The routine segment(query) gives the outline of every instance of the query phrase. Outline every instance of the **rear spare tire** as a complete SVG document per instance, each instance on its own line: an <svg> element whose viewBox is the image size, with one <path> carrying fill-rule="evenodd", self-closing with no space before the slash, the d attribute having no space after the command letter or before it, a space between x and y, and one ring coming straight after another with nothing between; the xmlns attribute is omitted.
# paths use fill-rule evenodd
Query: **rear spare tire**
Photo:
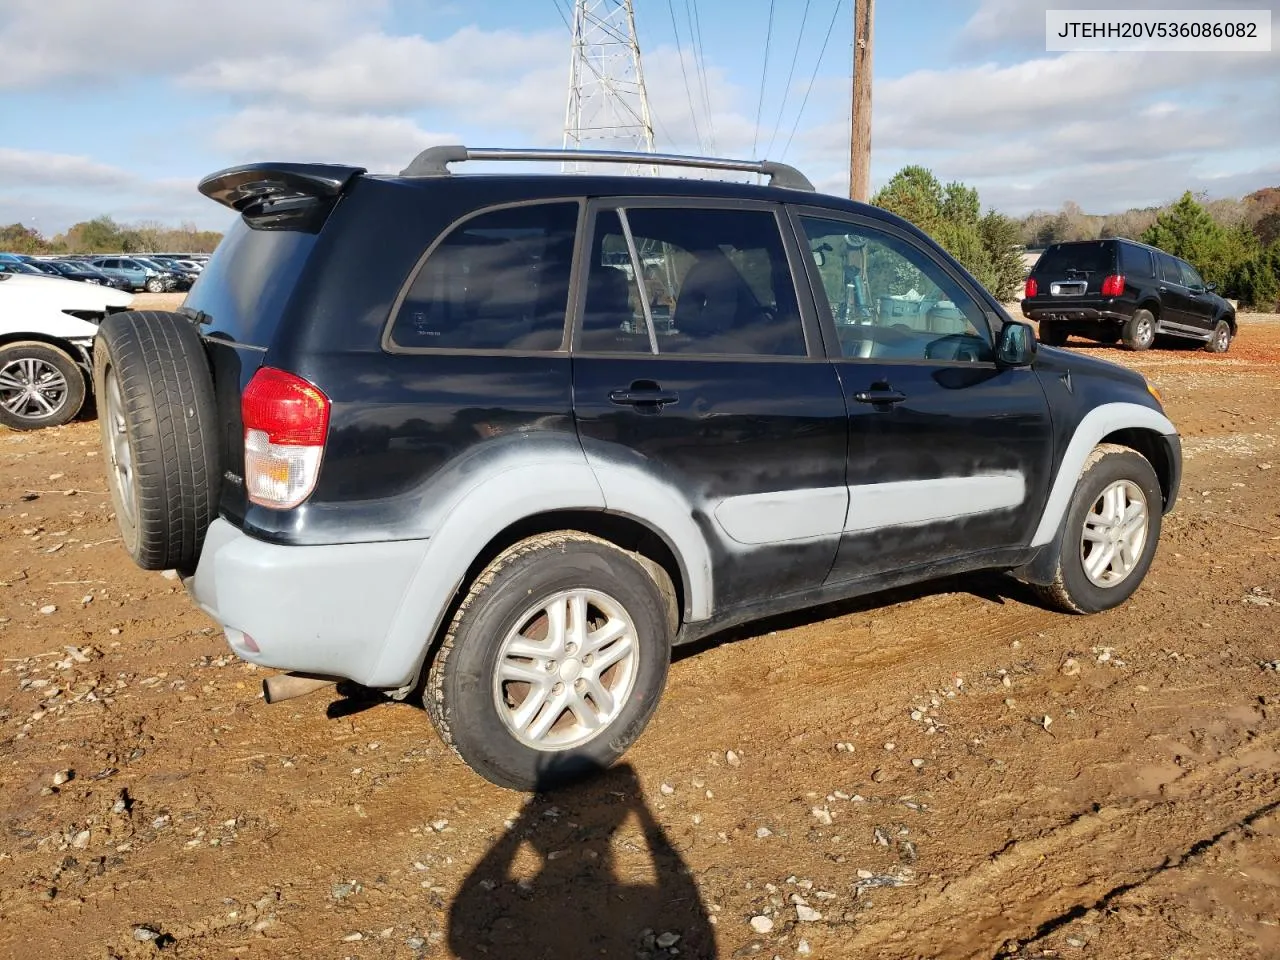
<svg viewBox="0 0 1280 960"><path fill-rule="evenodd" d="M193 571L208 527L216 515L220 477L216 405L211 374L199 334L190 320L182 314L159 311L131 311L112 314L100 325L94 347L94 381L107 479L123 544L134 561L143 569Z"/></svg>

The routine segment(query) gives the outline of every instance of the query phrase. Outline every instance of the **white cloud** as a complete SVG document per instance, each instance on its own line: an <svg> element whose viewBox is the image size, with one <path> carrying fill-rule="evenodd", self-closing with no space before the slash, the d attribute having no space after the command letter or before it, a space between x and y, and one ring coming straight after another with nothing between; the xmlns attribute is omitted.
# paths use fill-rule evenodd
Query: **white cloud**
<svg viewBox="0 0 1280 960"><path fill-rule="evenodd" d="M136 176L124 170L94 161L87 157L0 147L0 183L33 186L74 187L92 186L99 187L127 187L138 181Z"/></svg>
<svg viewBox="0 0 1280 960"><path fill-rule="evenodd" d="M364 167L375 172L395 172L401 170L424 147L436 144L459 142L456 133L429 133L407 118L366 114L346 115L273 108L253 107L227 118L213 135L214 144L234 162L269 160L346 163Z"/></svg>
<svg viewBox="0 0 1280 960"><path fill-rule="evenodd" d="M266 56L283 51L321 50L333 36L344 36L385 12L386 0L220 0L215 4L197 6L176 0L7 0L0 23L0 89L42 88L54 83L91 81L119 82L123 78L178 70L205 59L209 51L217 50L224 56Z"/></svg>

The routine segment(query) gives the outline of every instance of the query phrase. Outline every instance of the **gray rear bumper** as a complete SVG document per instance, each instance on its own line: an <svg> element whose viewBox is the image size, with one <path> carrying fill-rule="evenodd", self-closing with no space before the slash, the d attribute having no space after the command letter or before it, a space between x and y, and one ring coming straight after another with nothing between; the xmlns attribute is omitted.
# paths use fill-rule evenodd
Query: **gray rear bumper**
<svg viewBox="0 0 1280 960"><path fill-rule="evenodd" d="M383 657L387 639L410 584L423 562L429 540L414 540L322 546L284 546L256 540L221 518L211 524L195 575L186 582L198 605L223 626L231 649L243 659L268 667L347 678L371 687L401 686L404 676L378 676L380 669L403 674L403 664L387 662L403 659Z"/></svg>

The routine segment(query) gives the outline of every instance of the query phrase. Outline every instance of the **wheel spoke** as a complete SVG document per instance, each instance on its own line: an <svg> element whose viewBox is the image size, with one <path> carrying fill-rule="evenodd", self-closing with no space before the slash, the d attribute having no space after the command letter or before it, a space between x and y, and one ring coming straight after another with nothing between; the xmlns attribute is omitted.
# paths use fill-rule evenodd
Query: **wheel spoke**
<svg viewBox="0 0 1280 960"><path fill-rule="evenodd" d="M567 689L558 694L554 694L545 700L546 708L531 718L532 722L527 721L524 729L528 737L535 741L541 741L564 712L568 699Z"/></svg>
<svg viewBox="0 0 1280 960"><path fill-rule="evenodd" d="M629 635L624 635L606 649L595 654L592 666L593 673L598 676L630 654L634 647L633 638Z"/></svg>
<svg viewBox="0 0 1280 960"><path fill-rule="evenodd" d="M0 372L0 389L25 390L25 384L16 378L4 372Z"/></svg>
<svg viewBox="0 0 1280 960"><path fill-rule="evenodd" d="M1096 526L1091 524L1092 518L1088 518L1083 531L1083 539L1089 542L1096 543L1104 543L1108 541L1105 532Z"/></svg>
<svg viewBox="0 0 1280 960"><path fill-rule="evenodd" d="M1097 582L1110 565L1115 553L1115 547L1109 543L1098 547L1089 555L1086 561L1086 571L1090 578Z"/></svg>
<svg viewBox="0 0 1280 960"><path fill-rule="evenodd" d="M612 619L602 627L587 635L582 650L584 654L596 652L626 634L631 627L626 621L619 619Z"/></svg>
<svg viewBox="0 0 1280 960"><path fill-rule="evenodd" d="M544 685L548 679L548 673L536 666L517 661L508 660L503 661L499 668L499 674L502 680L513 682L524 682L539 686Z"/></svg>
<svg viewBox="0 0 1280 960"><path fill-rule="evenodd" d="M547 618L547 631L546 646L548 653L559 653L563 651L566 640L567 629L566 624L567 608L564 600L559 600L547 605L543 612Z"/></svg>
<svg viewBox="0 0 1280 960"><path fill-rule="evenodd" d="M602 718L592 706L578 693L575 691L568 697L567 706L581 727L588 730L595 730L601 726ZM610 712L601 707L599 711L607 717Z"/></svg>
<svg viewBox="0 0 1280 960"><path fill-rule="evenodd" d="M31 394L31 400L47 414L52 413L55 409L55 405L48 400L42 392L36 391Z"/></svg>
<svg viewBox="0 0 1280 960"><path fill-rule="evenodd" d="M531 639L519 633L507 643L505 652L507 657L517 657L529 659L541 663L551 658L552 652L546 643Z"/></svg>
<svg viewBox="0 0 1280 960"><path fill-rule="evenodd" d="M575 643L580 651L587 639L587 621L588 603L587 598L583 593L575 592L569 596L568 607L569 617L565 641Z"/></svg>
<svg viewBox="0 0 1280 960"><path fill-rule="evenodd" d="M613 714L615 707L615 700L611 692L605 688L597 676L585 676L585 693L589 695L599 712L607 716Z"/></svg>
<svg viewBox="0 0 1280 960"><path fill-rule="evenodd" d="M527 731L531 722L539 715L539 711L547 704L551 687L546 683L535 686L531 686L526 696L512 716L512 721L518 730Z"/></svg>

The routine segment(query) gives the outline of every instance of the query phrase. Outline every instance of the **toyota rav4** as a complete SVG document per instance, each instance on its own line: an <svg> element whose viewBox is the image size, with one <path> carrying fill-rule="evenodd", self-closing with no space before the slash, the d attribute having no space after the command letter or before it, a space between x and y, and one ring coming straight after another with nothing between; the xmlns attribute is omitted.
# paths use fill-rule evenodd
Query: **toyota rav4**
<svg viewBox="0 0 1280 960"><path fill-rule="evenodd" d="M1120 605L1143 581L1180 485L1180 438L1145 378L1119 366L1047 348L922 231L876 207L818 193L796 169L777 163L653 155L432 147L395 176L340 165L256 163L211 174L198 189L239 215L175 316L134 310L104 321L93 353L109 484L125 549L143 569L175 569L242 659L285 671L265 683L268 702L341 679L422 702L443 739L481 776L516 790L547 787L612 763L641 735L664 690L672 648L761 617L962 571L1007 570L1060 609L1087 614ZM770 178L768 184L618 175L454 174L460 161L567 160L742 170Z"/></svg>

